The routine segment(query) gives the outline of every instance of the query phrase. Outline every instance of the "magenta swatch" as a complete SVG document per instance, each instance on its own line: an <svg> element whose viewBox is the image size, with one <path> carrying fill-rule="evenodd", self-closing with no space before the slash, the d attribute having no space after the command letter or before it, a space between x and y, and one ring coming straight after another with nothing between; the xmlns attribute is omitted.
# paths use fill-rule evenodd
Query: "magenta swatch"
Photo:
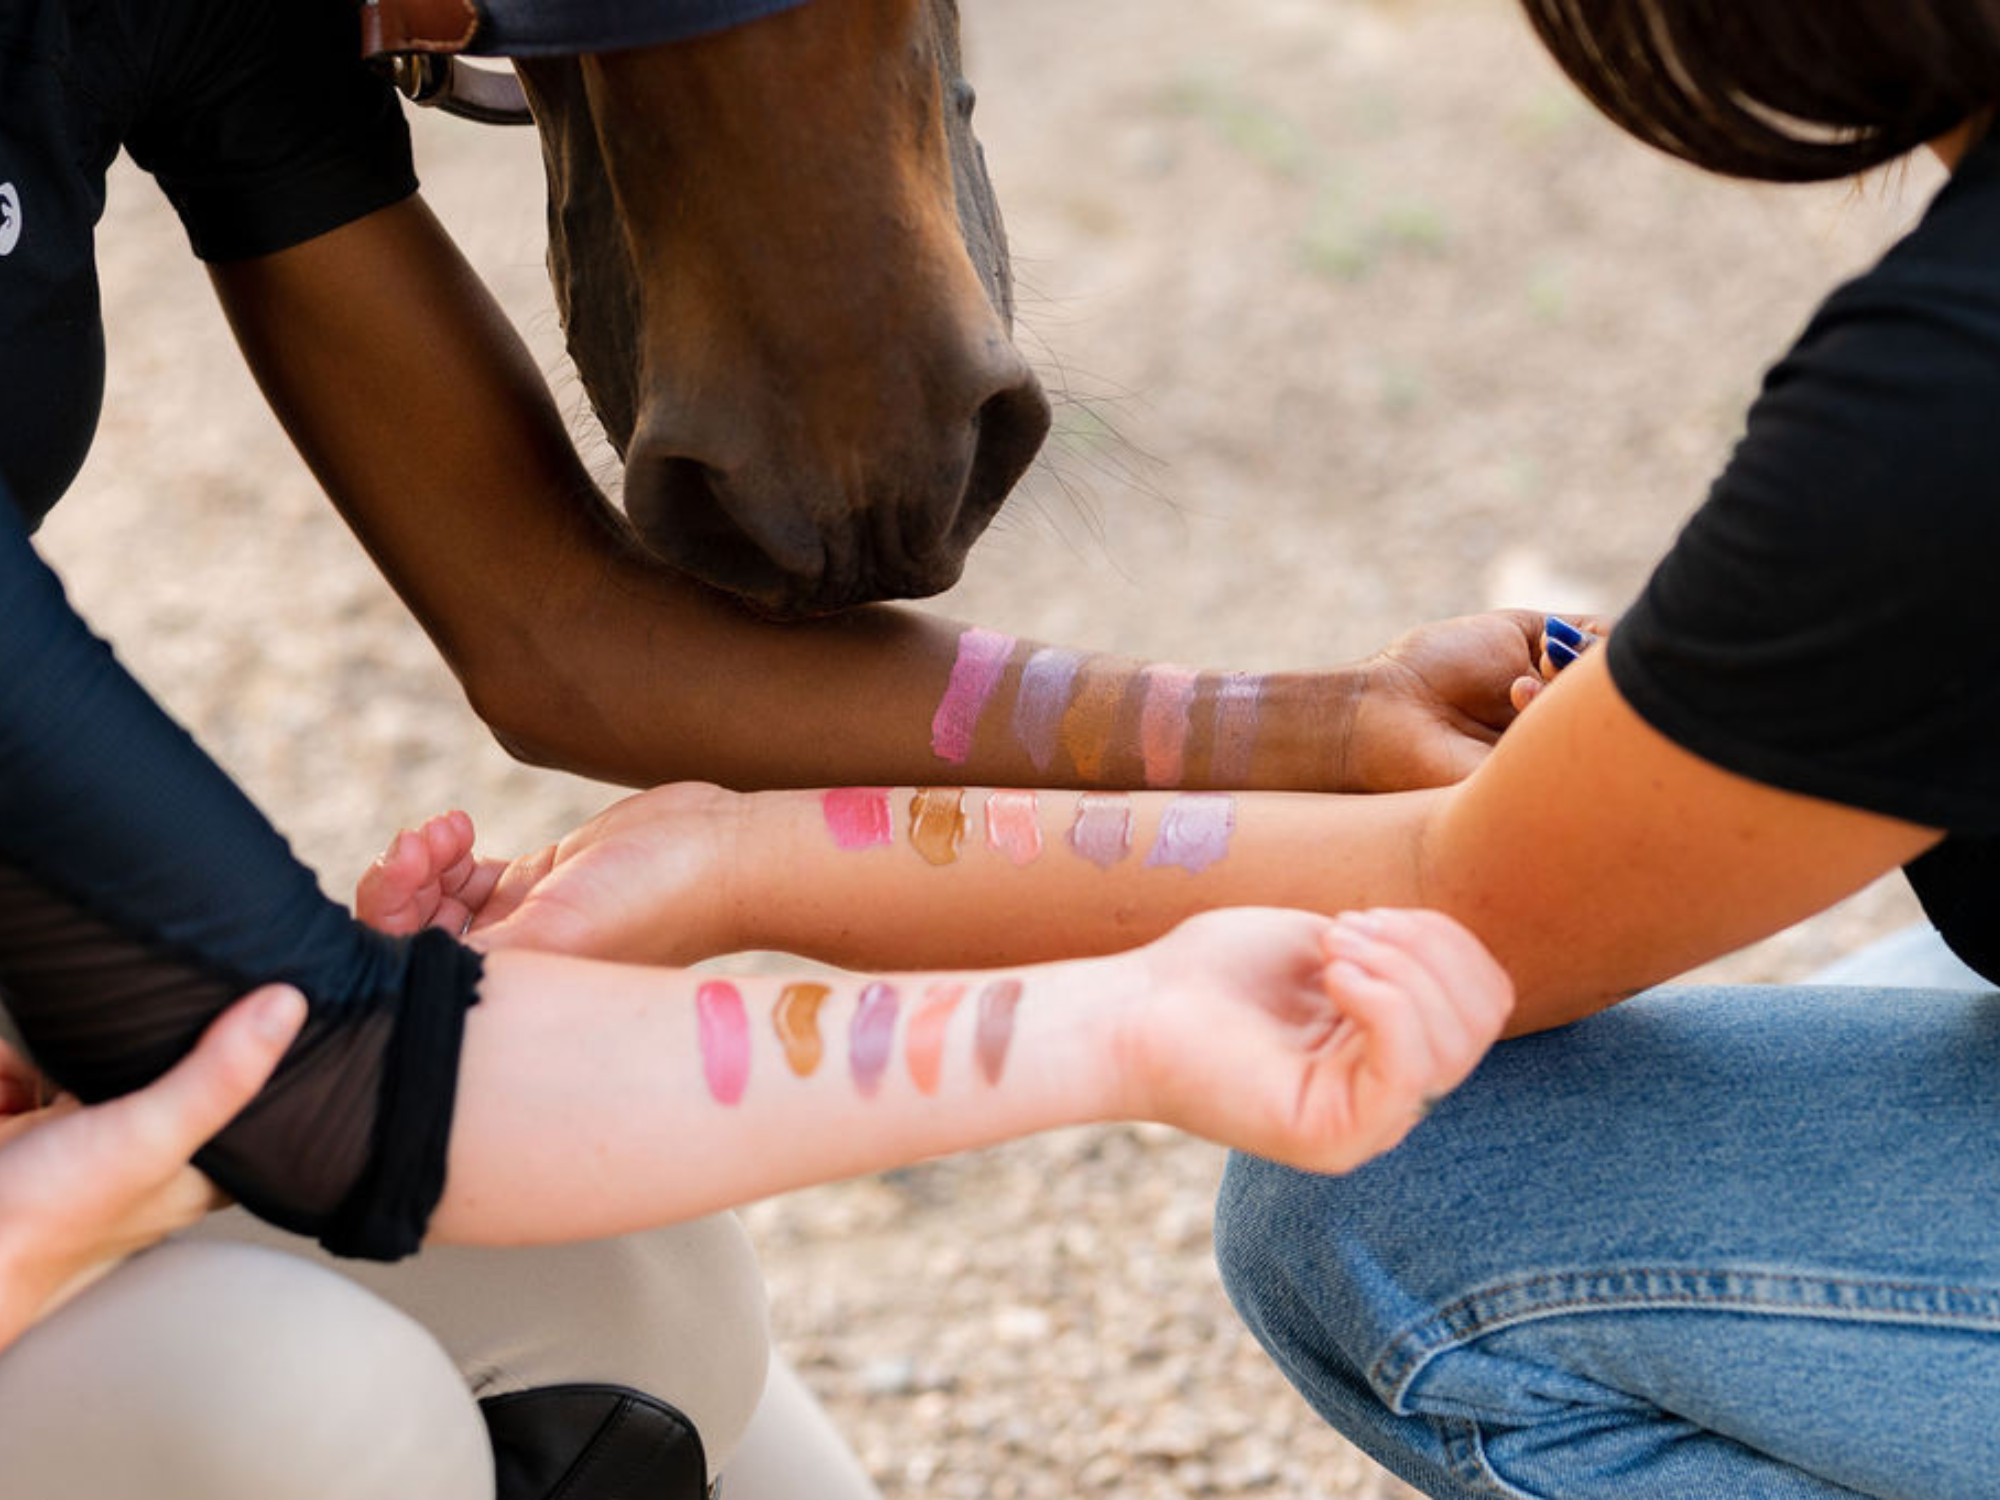
<svg viewBox="0 0 2000 1500"><path fill-rule="evenodd" d="M1213 745L1209 781L1224 786L1241 786L1247 782L1258 731L1264 677L1255 674L1233 673L1222 676L1214 698Z"/></svg>
<svg viewBox="0 0 2000 1500"><path fill-rule="evenodd" d="M823 793L821 800L824 819L835 844L843 850L857 850L891 844L893 835L889 788L834 788Z"/></svg>
<svg viewBox="0 0 2000 1500"><path fill-rule="evenodd" d="M1131 844L1132 812L1129 798L1123 794L1084 793L1079 798L1068 840L1074 852L1102 868L1107 868L1123 860L1129 852Z"/></svg>
<svg viewBox="0 0 2000 1500"><path fill-rule="evenodd" d="M1235 798L1226 792L1179 795L1169 803L1163 815L1153 845L1144 863L1148 867L1176 866L1197 874L1226 857L1235 822Z"/></svg>
<svg viewBox="0 0 2000 1500"><path fill-rule="evenodd" d="M1013 733L1039 772L1047 772L1055 757L1061 723L1069 703L1072 685L1084 659L1081 653L1055 648L1043 648L1032 653L1023 668L1013 716Z"/></svg>
<svg viewBox="0 0 2000 1500"><path fill-rule="evenodd" d="M1016 644L1015 637L974 627L961 634L947 688L934 714L931 744L935 755L957 765L968 759L979 719L1003 672Z"/></svg>
<svg viewBox="0 0 2000 1500"><path fill-rule="evenodd" d="M894 987L878 981L869 984L862 991L850 1027L850 1067L856 1089L865 1096L872 1096L877 1092L893 1052L900 1000Z"/></svg>
<svg viewBox="0 0 2000 1500"><path fill-rule="evenodd" d="M721 980L703 983L696 992L699 1036L707 1085L714 1098L726 1106L740 1102L746 1089L750 1062L750 1044L747 1017L741 995L733 985Z"/></svg>

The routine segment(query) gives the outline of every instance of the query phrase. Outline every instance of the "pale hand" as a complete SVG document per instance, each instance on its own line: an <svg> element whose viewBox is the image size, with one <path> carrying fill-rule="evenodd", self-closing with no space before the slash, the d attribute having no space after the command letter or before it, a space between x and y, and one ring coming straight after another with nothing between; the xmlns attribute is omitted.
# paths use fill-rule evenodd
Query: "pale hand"
<svg viewBox="0 0 2000 1500"><path fill-rule="evenodd" d="M0 1043L0 1169L0 1349L134 1253L197 1221L225 1201L207 1178L189 1164L190 1158L255 1096L303 1024L305 1004L295 991L272 986L243 999L213 1022L192 1053L154 1083L119 1099L87 1108L66 1095L38 1107L39 1081L23 1060Z"/></svg>
<svg viewBox="0 0 2000 1500"><path fill-rule="evenodd" d="M481 948L519 947L630 963L677 966L714 955L725 894L717 877L740 798L705 783L677 783L626 797L544 849L510 862L475 858L473 825L462 811L433 818L418 830L401 832L359 882L355 910L362 921L385 932L406 933L437 925L464 934Z"/></svg>
<svg viewBox="0 0 2000 1500"><path fill-rule="evenodd" d="M1121 1048L1136 1094L1130 1111L1283 1164L1321 1173L1347 1171L1398 1144L1435 1101L1463 1081L1499 1035L1515 999L1510 980L1482 944L1457 922L1436 912L1387 910L1345 914L1331 921L1307 912L1240 908L1194 917L1145 950L1152 978L1149 997L1132 1011Z"/></svg>

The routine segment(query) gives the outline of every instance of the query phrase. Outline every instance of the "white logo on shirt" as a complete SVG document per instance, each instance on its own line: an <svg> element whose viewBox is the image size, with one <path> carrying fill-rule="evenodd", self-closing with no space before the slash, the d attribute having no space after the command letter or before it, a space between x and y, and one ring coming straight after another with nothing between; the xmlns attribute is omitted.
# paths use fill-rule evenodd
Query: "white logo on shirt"
<svg viewBox="0 0 2000 1500"><path fill-rule="evenodd" d="M21 226L21 209L18 191L11 182L0 182L0 258L10 254L15 248L20 238Z"/></svg>

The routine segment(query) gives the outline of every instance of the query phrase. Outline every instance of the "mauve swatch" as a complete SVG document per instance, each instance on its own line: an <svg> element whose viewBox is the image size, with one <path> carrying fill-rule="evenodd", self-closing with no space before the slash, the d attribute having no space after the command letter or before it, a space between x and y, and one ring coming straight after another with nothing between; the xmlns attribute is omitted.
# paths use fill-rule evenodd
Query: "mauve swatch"
<svg viewBox="0 0 2000 1500"><path fill-rule="evenodd" d="M862 991L850 1027L850 1063L853 1080L858 1091L865 1096L873 1096L878 1089L893 1052L899 1005L898 995L893 987L879 981L868 984Z"/></svg>
<svg viewBox="0 0 2000 1500"><path fill-rule="evenodd" d="M990 1085L997 1085L1001 1079L1014 1030L1014 1014L1024 992L1020 981L1005 979L991 982L982 989L978 998L975 1052L980 1070Z"/></svg>
<svg viewBox="0 0 2000 1500"><path fill-rule="evenodd" d="M1257 674L1233 673L1220 678L1214 700L1213 743L1209 780L1217 785L1240 787L1247 783L1258 730L1264 678Z"/></svg>
<svg viewBox="0 0 2000 1500"><path fill-rule="evenodd" d="M1132 810L1129 798L1125 794L1084 793L1079 798L1068 841L1076 853L1102 868L1107 868L1123 860L1131 849Z"/></svg>

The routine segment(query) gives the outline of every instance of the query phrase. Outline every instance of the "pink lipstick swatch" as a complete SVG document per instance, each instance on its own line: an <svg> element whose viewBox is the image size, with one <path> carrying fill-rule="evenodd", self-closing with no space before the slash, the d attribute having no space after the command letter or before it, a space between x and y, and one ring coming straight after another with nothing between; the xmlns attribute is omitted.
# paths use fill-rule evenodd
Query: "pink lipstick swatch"
<svg viewBox="0 0 2000 1500"><path fill-rule="evenodd" d="M1202 793L1177 796L1165 809L1152 847L1145 860L1146 867L1176 866L1197 874L1225 858L1235 823L1235 797L1226 793Z"/></svg>
<svg viewBox="0 0 2000 1500"><path fill-rule="evenodd" d="M1043 851L1043 841L1037 815L1037 796L1032 790L995 790L988 793L984 808L987 844L992 849L1001 853L1016 867L1026 866L1038 858Z"/></svg>
<svg viewBox="0 0 2000 1500"><path fill-rule="evenodd" d="M961 634L947 688L934 713L931 744L935 755L951 763L962 763L969 757L978 721L1005 668L1016 644L1014 637L973 627Z"/></svg>
<svg viewBox="0 0 2000 1500"><path fill-rule="evenodd" d="M1047 772L1055 759L1061 725L1069 702L1072 685L1083 660L1080 653L1054 648L1043 648L1034 652L1023 667L1012 720L1014 735L1039 772Z"/></svg>
<svg viewBox="0 0 2000 1500"><path fill-rule="evenodd" d="M877 1092L893 1051L899 1004L897 992L890 985L878 981L867 985L861 993L850 1027L850 1067L855 1086L862 1095L871 1097Z"/></svg>
<svg viewBox="0 0 2000 1500"><path fill-rule="evenodd" d="M1102 868L1108 868L1124 859L1130 851L1132 834L1132 811L1128 797L1123 794L1085 793L1079 797L1073 822L1067 840L1077 854Z"/></svg>
<svg viewBox="0 0 2000 1500"><path fill-rule="evenodd" d="M1019 981L1009 979L994 981L986 985L979 994L975 1046L975 1053L979 1068L989 1085L997 1085L1001 1078L1014 1031L1015 1011L1022 997L1023 987Z"/></svg>
<svg viewBox="0 0 2000 1500"><path fill-rule="evenodd" d="M725 1106L739 1103L746 1089L750 1059L749 1027L741 995L733 985L719 980L702 984L697 991L699 1037L707 1083L712 1096Z"/></svg>
<svg viewBox="0 0 2000 1500"><path fill-rule="evenodd" d="M1143 675L1145 687L1141 716L1141 747L1147 786L1159 788L1178 786L1183 778L1185 745L1188 731L1189 711L1195 694L1196 672L1171 665L1148 666Z"/></svg>
<svg viewBox="0 0 2000 1500"><path fill-rule="evenodd" d="M891 844L893 835L889 788L841 788L826 791L821 798L824 821L836 845L843 850L857 850Z"/></svg>
<svg viewBox="0 0 2000 1500"><path fill-rule="evenodd" d="M1221 786L1241 786L1247 781L1258 730L1264 678L1257 674L1233 673L1221 677L1214 699L1213 744L1209 780Z"/></svg>

